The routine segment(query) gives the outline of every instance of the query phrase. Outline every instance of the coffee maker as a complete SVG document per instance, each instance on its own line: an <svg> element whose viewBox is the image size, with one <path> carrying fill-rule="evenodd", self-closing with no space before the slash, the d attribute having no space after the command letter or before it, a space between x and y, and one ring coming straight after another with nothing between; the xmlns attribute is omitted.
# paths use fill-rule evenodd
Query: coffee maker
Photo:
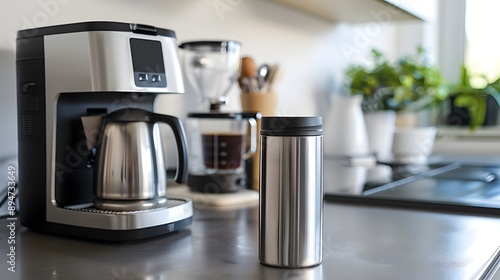
<svg viewBox="0 0 500 280"><path fill-rule="evenodd" d="M17 72L19 158L19 180L20 216L22 225L35 230L59 234L113 241L122 241L146 238L176 231L191 224L193 212L192 203L189 199L164 197L166 185L162 155L153 150L158 143L158 126L150 121L155 109L155 98L159 94L184 92L175 32L147 25L112 22L85 22L24 30L18 31L16 60ZM112 132L96 132L106 138L108 133L121 134L99 140L115 147L120 146L122 151L114 152L113 157L120 155L122 160L114 160L113 165L123 164L121 169L111 169L106 161L112 156L101 151L101 155L89 145L81 118L93 116L105 119L98 129L114 128ZM147 200L129 195L136 189L122 189L127 186L124 181L136 179L139 167L148 179L141 183L153 181L161 188L156 193L143 195ZM102 177L104 173L109 174L122 190L114 188L112 193L102 186L108 184L111 180L100 181L100 185L96 188L96 177ZM106 203L116 198L111 195L116 193L130 197L119 197L114 201L127 203L122 209L119 202L110 206ZM141 139L142 146L132 151L129 143ZM152 132L151 136L138 136L129 130ZM96 198L113 198L100 204L109 207L98 207ZM180 138L185 137L179 121L176 129ZM177 179L181 182L187 177L178 170ZM128 202L139 202L142 208ZM135 152L135 157L125 155ZM105 162L97 166L96 161ZM187 166L187 162L178 165Z"/></svg>
<svg viewBox="0 0 500 280"><path fill-rule="evenodd" d="M257 129L256 120L260 118L260 112L223 112L223 107L226 103L227 95L230 89L237 79L241 60L240 53L241 43L225 39L222 41L193 41L185 42L180 45L182 52L182 63L185 76L189 84L201 98L206 111L192 112L188 114L187 126L189 134L190 148L190 163L187 183L191 191L206 193L231 193L247 188L249 176L247 176L246 161L252 157L256 151L257 143Z"/></svg>

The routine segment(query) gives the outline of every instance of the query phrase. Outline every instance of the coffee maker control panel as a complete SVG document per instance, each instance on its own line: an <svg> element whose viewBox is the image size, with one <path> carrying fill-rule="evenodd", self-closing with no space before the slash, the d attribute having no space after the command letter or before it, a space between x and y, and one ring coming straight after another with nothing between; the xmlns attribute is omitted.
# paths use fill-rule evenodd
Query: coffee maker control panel
<svg viewBox="0 0 500 280"><path fill-rule="evenodd" d="M130 40L130 45L132 60L134 75L134 82L137 87L166 87L167 83L163 57L162 46L160 41L132 38Z"/></svg>

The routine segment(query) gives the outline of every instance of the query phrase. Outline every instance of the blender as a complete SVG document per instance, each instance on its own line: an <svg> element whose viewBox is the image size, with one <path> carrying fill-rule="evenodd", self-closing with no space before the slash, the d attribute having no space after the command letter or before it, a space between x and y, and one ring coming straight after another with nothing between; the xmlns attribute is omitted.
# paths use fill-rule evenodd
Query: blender
<svg viewBox="0 0 500 280"><path fill-rule="evenodd" d="M191 191L206 193L228 193L247 188L246 161L255 154L257 145L257 130L256 119L260 119L260 112L222 112L221 110L226 101L226 97L239 74L240 60L240 43L235 41L192 41L181 44L180 48L183 52L182 61L184 72L188 83L201 98L206 110L202 112L192 112L188 114L187 126L190 155L189 173L187 183Z"/></svg>

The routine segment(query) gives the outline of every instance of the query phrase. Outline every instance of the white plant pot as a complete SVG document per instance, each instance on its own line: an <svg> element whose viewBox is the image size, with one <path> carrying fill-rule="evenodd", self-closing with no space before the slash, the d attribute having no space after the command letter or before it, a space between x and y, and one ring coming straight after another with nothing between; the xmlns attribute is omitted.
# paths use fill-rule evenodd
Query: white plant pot
<svg viewBox="0 0 500 280"><path fill-rule="evenodd" d="M362 96L358 95L354 96L346 96L334 95L332 98L332 106L330 109L323 128L324 138L324 147L325 155L337 157L340 156L365 156L369 153L366 128L361 108Z"/></svg>
<svg viewBox="0 0 500 280"><path fill-rule="evenodd" d="M395 128L396 114L394 111L376 111L378 112L366 113L364 115L364 119L366 126L368 141L369 148L369 152L375 154L378 160L383 161L389 161L392 157L392 150L393 136Z"/></svg>

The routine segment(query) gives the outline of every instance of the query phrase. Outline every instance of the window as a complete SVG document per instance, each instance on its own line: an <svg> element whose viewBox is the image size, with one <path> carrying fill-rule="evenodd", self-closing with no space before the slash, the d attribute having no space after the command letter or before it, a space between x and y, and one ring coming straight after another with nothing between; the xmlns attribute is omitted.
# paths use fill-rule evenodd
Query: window
<svg viewBox="0 0 500 280"><path fill-rule="evenodd" d="M471 74L484 74L488 81L481 79L476 79L472 81L473 85L478 87L483 86L487 81L491 82L497 79L500 75L500 32L496 19L500 10L500 1L496 0L467 0L465 14L466 18L465 23L465 39L464 62Z"/></svg>

